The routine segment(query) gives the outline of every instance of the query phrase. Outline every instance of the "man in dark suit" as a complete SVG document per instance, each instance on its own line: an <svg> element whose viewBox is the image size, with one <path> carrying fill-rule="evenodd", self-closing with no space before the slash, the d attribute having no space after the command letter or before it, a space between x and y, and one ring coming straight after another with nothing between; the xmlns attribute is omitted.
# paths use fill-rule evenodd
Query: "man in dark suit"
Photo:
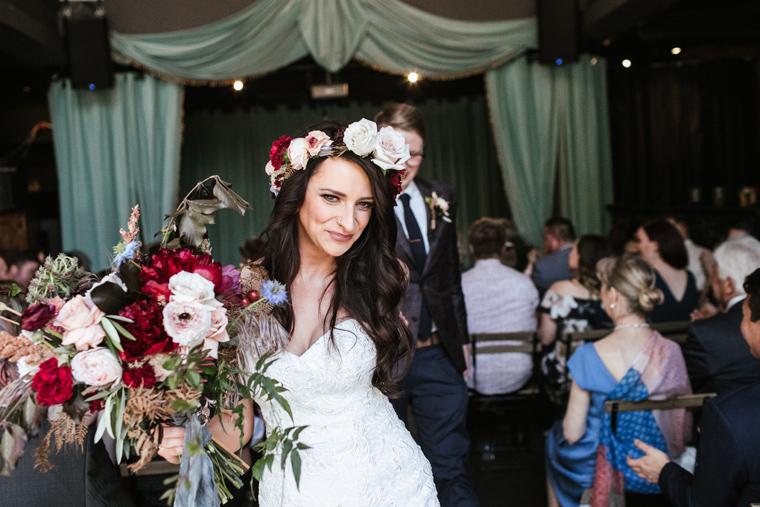
<svg viewBox="0 0 760 507"><path fill-rule="evenodd" d="M665 453L640 441L635 443L646 455L635 460L628 457L628 465L648 482L657 483L671 504L678 507L695 506L746 506L760 502L760 424L760 381L727 392L706 402L701 421L700 441L694 476L669 460ZM747 297L742 304L743 319L741 325L742 333L755 357L760 358L760 268L746 278L744 285Z"/></svg>
<svg viewBox="0 0 760 507"><path fill-rule="evenodd" d="M541 298L554 282L571 279L573 275L568 266L568 258L576 237L573 225L567 218L555 217L546 221L543 233L543 245L544 255L534 263L531 273L531 277L539 292Z"/></svg>
<svg viewBox="0 0 760 507"><path fill-rule="evenodd" d="M400 418L406 422L408 409L411 405L420 446L431 464L440 502L444 506L478 506L475 493L466 475L465 464L469 449L469 439L466 429L468 391L464 377L467 367L469 341L454 222L456 214L456 202L453 188L446 184L420 178L416 176L423 159L425 129L421 114L412 105L392 104L375 117L378 127L389 126L401 131L409 145L411 158L405 165L406 173L396 207L398 231L396 253L409 268L409 283L402 311L418 344L405 382L406 396L392 402Z"/></svg>
<svg viewBox="0 0 760 507"><path fill-rule="evenodd" d="M681 345L693 391L697 393L715 392L719 394L737 387L760 381L760 359L753 357L748 346L741 333L742 311L742 302L746 296L741 283L748 275L760 266L760 254L741 244L734 242L725 242L716 249L714 254L717 270L711 281L714 294L726 309L725 313L719 313L709 318L693 320L687 341Z"/></svg>

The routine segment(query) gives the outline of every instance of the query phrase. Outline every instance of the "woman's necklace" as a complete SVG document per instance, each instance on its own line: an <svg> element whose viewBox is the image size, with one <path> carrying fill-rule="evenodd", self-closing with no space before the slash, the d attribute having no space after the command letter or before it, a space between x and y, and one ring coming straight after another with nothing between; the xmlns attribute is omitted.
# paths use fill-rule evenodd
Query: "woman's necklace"
<svg viewBox="0 0 760 507"><path fill-rule="evenodd" d="M643 322L645 323L636 323L624 324L616 325L613 330L616 330L622 328L643 328L650 327L649 323Z"/></svg>

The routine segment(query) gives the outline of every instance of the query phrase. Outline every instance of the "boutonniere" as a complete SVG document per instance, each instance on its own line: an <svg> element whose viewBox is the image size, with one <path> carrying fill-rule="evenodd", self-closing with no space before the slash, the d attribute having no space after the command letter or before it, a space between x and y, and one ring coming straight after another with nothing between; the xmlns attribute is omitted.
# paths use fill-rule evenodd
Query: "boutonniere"
<svg viewBox="0 0 760 507"><path fill-rule="evenodd" d="M431 229L436 229L436 218L440 218L446 222L451 223L448 212L449 204L446 200L438 196L436 192L433 192L431 196L423 198L430 208L432 218L431 221Z"/></svg>

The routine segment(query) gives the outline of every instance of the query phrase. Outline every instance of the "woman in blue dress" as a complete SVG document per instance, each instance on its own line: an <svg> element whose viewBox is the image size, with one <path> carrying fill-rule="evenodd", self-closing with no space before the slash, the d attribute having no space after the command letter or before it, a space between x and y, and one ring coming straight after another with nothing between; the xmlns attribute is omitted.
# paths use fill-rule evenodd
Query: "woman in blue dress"
<svg viewBox="0 0 760 507"><path fill-rule="evenodd" d="M602 340L580 346L567 363L573 380L566 414L563 420L556 423L548 435L546 443L546 466L549 495L549 505L576 506L587 500L593 483L604 413L604 404L610 394L635 372L648 371L667 366L680 381L674 392L686 392L690 391L684 362L677 344L664 339L649 328L645 318L662 299L662 292L655 287L655 275L650 265L637 256L618 257L600 261L600 277L603 282L601 296L605 310L615 325L613 332ZM663 431L659 428L667 445L675 436L674 448L683 445L681 431ZM650 395L657 392L657 386L650 383L641 387Z"/></svg>

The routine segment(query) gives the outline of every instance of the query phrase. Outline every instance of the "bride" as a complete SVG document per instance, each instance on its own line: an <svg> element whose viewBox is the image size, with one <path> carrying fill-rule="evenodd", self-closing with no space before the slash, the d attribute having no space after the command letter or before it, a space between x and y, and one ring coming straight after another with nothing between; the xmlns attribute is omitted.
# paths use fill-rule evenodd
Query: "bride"
<svg viewBox="0 0 760 507"><path fill-rule="evenodd" d="M400 303L406 284L406 274L394 254L396 224L393 208L404 162L410 156L402 135L387 127L378 132L374 122L362 120L344 129L338 124L326 121L292 140L284 137L275 142L267 169L276 198L271 220L267 230L268 248L262 263L272 277L290 288L290 304L277 306L273 314L291 337L266 374L282 382L293 416L293 422L278 403L257 398L268 428L307 425L299 440L311 448L302 452L300 482L297 486L290 466L265 471L260 486L260 506L438 506L430 464L396 415L387 397L400 393L399 363L408 362L413 347L412 338L400 314Z"/></svg>

